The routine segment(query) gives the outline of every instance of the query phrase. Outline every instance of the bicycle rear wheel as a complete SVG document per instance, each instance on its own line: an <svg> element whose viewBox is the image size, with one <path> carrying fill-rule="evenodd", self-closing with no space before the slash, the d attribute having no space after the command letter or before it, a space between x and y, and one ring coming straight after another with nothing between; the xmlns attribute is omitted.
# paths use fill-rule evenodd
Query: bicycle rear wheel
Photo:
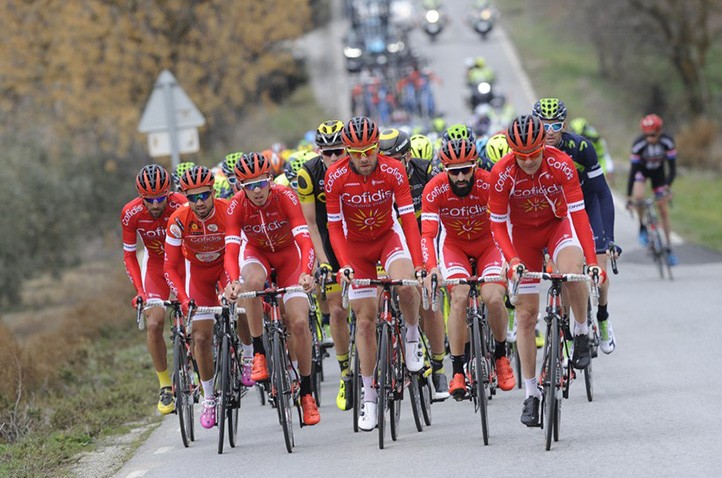
<svg viewBox="0 0 722 478"><path fill-rule="evenodd" d="M173 348L174 364L173 384L175 392L176 408L176 412L178 416L182 441L185 447L189 447L190 441L192 441L193 411L193 403L191 395L191 388L190 371L188 367L188 361L186 353L185 343L180 335L176 334L174 338Z"/></svg>
<svg viewBox="0 0 722 478"><path fill-rule="evenodd" d="M221 366L220 371L220 380L219 399L217 405L218 427L218 454L222 454L224 445L225 435L225 429L227 413L229 409L230 395L230 357L229 338L225 333L221 340L220 350L218 359L220 359Z"/></svg>
<svg viewBox="0 0 722 478"><path fill-rule="evenodd" d="M379 344L379 357L377 362L378 378L377 380L378 390L377 420L379 449L383 449L384 445L385 423L386 409L389 405L388 402L390 386L389 341L389 332L388 327L384 325L381 330Z"/></svg>
<svg viewBox="0 0 722 478"><path fill-rule="evenodd" d="M485 355L482 346L480 324L480 317L474 317L471 326L471 338L472 372L471 376L472 384L472 391L480 416L481 422L482 436L484 445L488 445L488 433L487 400L485 385L487 379L485 369Z"/></svg>
<svg viewBox="0 0 722 478"><path fill-rule="evenodd" d="M424 418L422 415L422 409L423 407L421 393L422 395L421 384L418 373L410 374L410 378L408 387L414 421L417 431L419 432L423 431L423 424Z"/></svg>
<svg viewBox="0 0 722 478"><path fill-rule="evenodd" d="M317 406L321 407L321 382L323 377L322 364L322 356L323 352L321 349L320 344L314 340L312 348L312 359L311 364L312 366L311 379L314 392L313 394L317 404Z"/></svg>
<svg viewBox="0 0 722 478"><path fill-rule="evenodd" d="M433 384L432 374L431 373L427 376L419 380L419 389L420 391L422 408L421 409L425 425L430 427L432 423L432 414L431 410L432 398L435 390Z"/></svg>
<svg viewBox="0 0 722 478"><path fill-rule="evenodd" d="M288 453L292 453L292 449L294 445L292 414L292 397L291 382L287 365L285 347L285 343L279 331L275 331L273 339L273 377L280 419L284 434L284 440Z"/></svg>

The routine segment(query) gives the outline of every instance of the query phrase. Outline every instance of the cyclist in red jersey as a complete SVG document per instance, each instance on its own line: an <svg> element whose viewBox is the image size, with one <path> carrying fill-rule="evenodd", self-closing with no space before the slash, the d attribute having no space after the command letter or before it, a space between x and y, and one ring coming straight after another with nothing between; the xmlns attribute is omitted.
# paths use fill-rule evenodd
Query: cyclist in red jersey
<svg viewBox="0 0 722 478"><path fill-rule="evenodd" d="M567 154L551 146L545 145L545 132L542 122L536 117L523 115L516 118L509 127L506 134L511 151L492 168L489 204L493 236L509 265L509 273L513 280L517 280L517 266L533 271L541 271L543 251L545 247L561 273L582 273L585 259L590 273L601 277L601 270L597 264L592 232L584 207L583 195L574 164ZM516 306L517 338L525 383L526 395L521 422L530 427L539 426L539 408L541 396L534 374L536 351L534 332L539 306L538 281L522 279ZM565 283L565 292L573 310L576 323L572 364L577 368L584 368L589 364L590 354L587 339L586 309L587 301L587 285L579 282ZM573 237L569 216L581 244L581 249Z"/></svg>
<svg viewBox="0 0 722 478"><path fill-rule="evenodd" d="M136 186L139 196L126 204L121 211L121 220L125 268L137 294L132 301L132 306L136 307L139 300L146 304L149 299L167 300L171 292L163 276L163 267L165 232L167 222L172 213L187 201L184 195L170 192L171 184L170 176L165 169L155 163L142 168L136 178ZM176 410L172 392L172 382L168 370L166 356L166 345L163 337L165 310L164 306L152 306L144 310L146 318L146 339L147 347L157 374L160 388L158 410L164 415ZM138 261L136 250L137 236L141 238L145 251L140 265Z"/></svg>
<svg viewBox="0 0 722 478"><path fill-rule="evenodd" d="M479 277L501 274L503 259L491 236L487 207L490 185L488 172L477 167L478 156L475 145L472 141L461 139L445 141L438 153L445 172L434 177L424 189L422 200L422 251L426 268L429 272L425 283L430 290L432 274L444 279L465 278L472 275L470 257L475 260ZM506 391L513 389L516 382L506 352L506 335L507 317L504 299L506 282L482 284L480 295L488 310L489 323L493 332L495 343L494 354L499 387ZM467 387L464 371L464 346L467 341L466 310L470 286L460 285L451 288L451 308L449 313L448 332L453 372L448 392L458 400L465 398ZM438 249L441 269L440 273L435 242L441 225L441 233Z"/></svg>
<svg viewBox="0 0 722 478"><path fill-rule="evenodd" d="M205 166L196 166L179 177L180 188L189 200L187 205L177 210L169 219L166 234L166 251L164 269L166 280L180 302L183 312L187 314L191 299L199 306L219 306L217 287L225 287L228 281L223 266L225 242L227 200L213 197L214 175ZM214 366L212 354L212 343L214 314L200 313L193 316L192 337L195 345L194 350L204 394L200 423L205 428L212 428L216 422L215 410L216 406L213 385ZM185 269L185 282L179 273L181 269Z"/></svg>
<svg viewBox="0 0 722 478"><path fill-rule="evenodd" d="M342 138L348 154L330 166L325 175L325 187L331 244L341 267L338 278L347 282L351 278L377 278L376 265L379 261L392 279L414 279L416 271L418 276L423 268L419 231L404 165L394 159L378 154L379 129L373 121L365 117L354 117L343 127ZM357 339L364 390L364 404L358 427L369 432L377 425L377 390L371 385L376 356L376 318L377 310L376 287L362 287L352 286L349 295L357 320ZM397 287L400 306L407 324L406 343L406 367L414 373L423 367L423 352L421 348L418 325L420 295L415 287ZM395 203L402 226L396 221Z"/></svg>
<svg viewBox="0 0 722 478"><path fill-rule="evenodd" d="M314 265L315 255L307 224L301 210L300 203L294 191L288 187L272 183L270 161L260 153L247 153L242 156L235 166L235 172L241 191L234 196L228 208L228 227L225 240L228 248L225 260L226 270L231 281L226 290L231 301L243 290L262 290L272 268L276 270L278 287L286 287L301 284L309 293L316 284L311 274ZM300 394L304 425L315 425L321 420L313 394L313 385L311 379L311 354L312 340L308 323L309 304L307 295L301 291L284 294L283 299L286 311L288 329L293 340L301 382ZM263 327L263 306L261 298L254 298L246 303L254 350L253 368L251 378L255 381L267 381L269 377L266 360L266 352L262 341ZM239 254L242 264L239 268Z"/></svg>

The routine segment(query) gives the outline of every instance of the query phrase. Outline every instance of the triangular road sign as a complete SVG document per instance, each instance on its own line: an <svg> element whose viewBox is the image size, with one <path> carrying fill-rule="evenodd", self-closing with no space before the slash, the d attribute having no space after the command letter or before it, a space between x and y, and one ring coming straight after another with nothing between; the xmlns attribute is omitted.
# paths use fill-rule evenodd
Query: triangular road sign
<svg viewBox="0 0 722 478"><path fill-rule="evenodd" d="M155 83L153 91L142 115L138 129L142 133L147 133L168 130L170 126L170 118L168 118L166 100L166 91L170 91L170 98L172 102L176 128L179 129L200 127L206 123L203 116L184 91L170 71L164 70L159 76Z"/></svg>

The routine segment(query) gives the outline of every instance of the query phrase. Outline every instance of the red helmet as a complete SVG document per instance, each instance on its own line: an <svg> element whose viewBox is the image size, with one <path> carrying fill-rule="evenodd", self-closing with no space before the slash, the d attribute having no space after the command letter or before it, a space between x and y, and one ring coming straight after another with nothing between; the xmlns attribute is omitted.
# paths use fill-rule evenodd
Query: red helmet
<svg viewBox="0 0 722 478"><path fill-rule="evenodd" d="M162 167L156 164L151 164L143 167L138 174L136 178L136 187L140 196L145 197L150 197L159 196L170 191L170 178L166 170Z"/></svg>
<svg viewBox="0 0 722 478"><path fill-rule="evenodd" d="M376 124L369 118L361 116L351 118L344 127L342 133L342 139L344 146L352 148L357 148L371 145L378 142L379 138L379 130Z"/></svg>
<svg viewBox="0 0 722 478"><path fill-rule="evenodd" d="M270 172L270 162L264 154L256 152L248 152L250 153L243 154L235 166L235 173L237 178L241 181L247 180Z"/></svg>
<svg viewBox="0 0 722 478"><path fill-rule="evenodd" d="M478 156L475 144L471 141L463 139L456 139L452 140L444 141L438 155L441 162L444 166L450 166L450 165L476 161Z"/></svg>
<svg viewBox="0 0 722 478"><path fill-rule="evenodd" d="M640 127L643 133L648 134L655 134L661 131L663 126L663 121L661 117L655 114L647 114L640 122Z"/></svg>
<svg viewBox="0 0 722 478"><path fill-rule="evenodd" d="M534 116L528 115L520 115L514 119L508 128L506 134L508 144L512 150L520 152L531 152L544 145L545 135L545 131L542 123L540 119Z"/></svg>
<svg viewBox="0 0 722 478"><path fill-rule="evenodd" d="M214 181L214 175L206 166L194 166L193 168L185 172L180 178L179 183L181 190L185 191L206 186L213 187Z"/></svg>

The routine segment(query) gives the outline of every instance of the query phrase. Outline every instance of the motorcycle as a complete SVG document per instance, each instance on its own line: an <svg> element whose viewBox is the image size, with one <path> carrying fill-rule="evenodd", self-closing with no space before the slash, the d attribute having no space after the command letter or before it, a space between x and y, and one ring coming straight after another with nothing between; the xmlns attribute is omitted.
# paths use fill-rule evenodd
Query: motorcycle
<svg viewBox="0 0 722 478"><path fill-rule="evenodd" d="M469 98L469 106L472 111L476 109L476 107L482 104L490 104L495 97L493 83L486 81L481 82L469 85L470 89Z"/></svg>
<svg viewBox="0 0 722 478"><path fill-rule="evenodd" d="M432 42L435 42L437 37L442 31L444 27L444 18L442 12L437 9L430 9L425 11L423 18L423 23L422 28L429 37Z"/></svg>
<svg viewBox="0 0 722 478"><path fill-rule="evenodd" d="M497 18L497 13L491 5L487 4L486 6L472 12L471 19L471 24L474 30L481 35L482 39L486 40L487 37L495 25Z"/></svg>

